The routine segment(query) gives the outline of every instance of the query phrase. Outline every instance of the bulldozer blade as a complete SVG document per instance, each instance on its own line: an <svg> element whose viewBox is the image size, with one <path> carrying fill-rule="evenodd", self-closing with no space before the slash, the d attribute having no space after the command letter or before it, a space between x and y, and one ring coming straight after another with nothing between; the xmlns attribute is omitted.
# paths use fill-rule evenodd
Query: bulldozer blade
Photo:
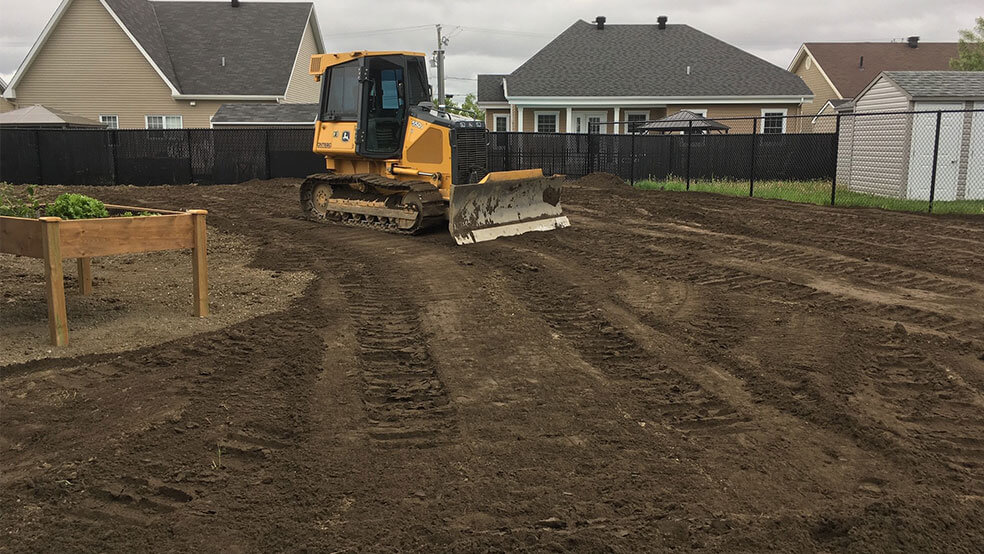
<svg viewBox="0 0 984 554"><path fill-rule="evenodd" d="M478 183L451 186L449 207L449 229L456 242L460 245L492 240L499 237L517 235L533 231L547 231L570 226L569 219L563 215L560 202L563 177L544 177L541 170L521 170L492 173Z"/></svg>

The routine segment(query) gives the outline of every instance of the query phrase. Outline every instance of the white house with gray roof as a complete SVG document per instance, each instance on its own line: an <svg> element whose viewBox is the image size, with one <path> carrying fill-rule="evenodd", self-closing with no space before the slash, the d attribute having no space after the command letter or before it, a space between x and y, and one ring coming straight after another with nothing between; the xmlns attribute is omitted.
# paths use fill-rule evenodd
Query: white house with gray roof
<svg viewBox="0 0 984 554"><path fill-rule="evenodd" d="M478 105L486 110L487 126L492 129L549 132L627 132L627 126L604 125L616 121L658 120L685 109L711 119L726 117L759 117L760 132L794 132L782 115L798 115L802 104L813 99L813 94L800 77L685 24L668 24L666 16L659 16L657 24L609 24L600 16L595 22L577 21L509 75L478 75ZM728 123L733 132L751 132L751 121Z"/></svg>
<svg viewBox="0 0 984 554"><path fill-rule="evenodd" d="M898 198L928 200L932 184L934 151L937 151L934 200L984 200L984 72L946 71L884 71L877 75L853 100L853 116L842 117L838 151L837 179L839 184L858 192ZM937 150L936 140L939 119L939 141Z"/></svg>
<svg viewBox="0 0 984 554"><path fill-rule="evenodd" d="M258 103L317 103L319 88L307 72L311 55L325 52L312 2L207 2L128 0L63 0L3 92L3 98L19 107L37 104L106 123L109 127L154 129L210 127L212 116L222 104L243 102Z"/></svg>

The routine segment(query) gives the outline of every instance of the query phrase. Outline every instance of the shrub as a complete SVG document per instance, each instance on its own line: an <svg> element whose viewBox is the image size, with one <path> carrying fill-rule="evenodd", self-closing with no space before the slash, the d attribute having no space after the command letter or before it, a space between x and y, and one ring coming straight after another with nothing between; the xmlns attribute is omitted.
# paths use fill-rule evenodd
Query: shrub
<svg viewBox="0 0 984 554"><path fill-rule="evenodd" d="M101 218L108 217L109 215L104 203L96 199L84 195L71 193L59 195L54 202L46 206L45 213L46 216L57 217L64 219L78 219Z"/></svg>
<svg viewBox="0 0 984 554"><path fill-rule="evenodd" d="M40 203L35 194L35 190L33 186L28 186L24 194L19 194L14 191L12 186L6 183L0 183L0 215L5 216L32 218L38 217L40 208Z"/></svg>

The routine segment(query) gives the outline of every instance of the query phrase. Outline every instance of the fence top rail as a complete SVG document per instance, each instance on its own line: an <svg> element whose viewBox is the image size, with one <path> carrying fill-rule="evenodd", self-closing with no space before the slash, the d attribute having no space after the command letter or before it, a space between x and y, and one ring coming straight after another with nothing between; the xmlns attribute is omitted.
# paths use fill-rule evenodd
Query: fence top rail
<svg viewBox="0 0 984 554"><path fill-rule="evenodd" d="M756 116L705 117L707 119L717 121L741 121L758 120L766 118L800 119L807 118L811 119L845 117L888 115L933 114L942 113L982 113L984 109L953 109L951 110L924 110L902 111L868 112L855 112L836 114L811 114ZM651 120L616 121L606 122L596 122L592 124L600 125L636 125L659 122L666 118Z"/></svg>

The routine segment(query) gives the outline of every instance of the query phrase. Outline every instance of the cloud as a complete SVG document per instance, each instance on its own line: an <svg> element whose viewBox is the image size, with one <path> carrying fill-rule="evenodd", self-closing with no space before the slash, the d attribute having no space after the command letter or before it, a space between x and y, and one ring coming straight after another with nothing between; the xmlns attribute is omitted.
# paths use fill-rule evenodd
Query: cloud
<svg viewBox="0 0 984 554"><path fill-rule="evenodd" d="M972 27L980 11L979 1L947 1L945 9L938 3L921 0L827 0L823 2L798 3L785 0L696 0L655 9L652 3L624 0L504 0L473 2L442 0L382 0L355 2L314 0L327 48L340 51L364 49L407 50L424 52L429 56L437 44L434 23L442 23L449 40L446 61L447 85L448 92L460 96L475 90L475 76L479 73L509 73L577 19L591 20L598 15L605 15L609 23L654 23L658 15L666 14L672 23L685 23L785 68L802 41L887 41L917 34L925 41L956 41L958 29ZM0 26L0 74L12 75L58 5L58 0L5 0Z"/></svg>

